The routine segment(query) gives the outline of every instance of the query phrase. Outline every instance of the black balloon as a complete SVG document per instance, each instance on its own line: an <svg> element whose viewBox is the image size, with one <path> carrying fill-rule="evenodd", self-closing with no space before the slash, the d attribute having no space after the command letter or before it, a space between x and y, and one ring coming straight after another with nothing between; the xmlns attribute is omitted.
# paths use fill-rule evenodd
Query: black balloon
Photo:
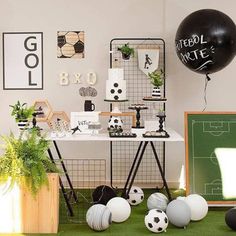
<svg viewBox="0 0 236 236"><path fill-rule="evenodd" d="M96 188L92 194L93 202L95 204L101 204L106 205L109 200L117 196L114 190L110 187L105 185L101 185Z"/></svg>
<svg viewBox="0 0 236 236"><path fill-rule="evenodd" d="M190 69L196 72L204 74L208 74L216 72L222 69L230 63L234 57L236 53L236 26L229 16L219 11L211 9L204 9L192 13L185 18L180 25L177 31L175 41L177 54L182 63Z"/></svg>
<svg viewBox="0 0 236 236"><path fill-rule="evenodd" d="M236 230L236 208L231 208L233 209L230 209L226 212L225 219L226 224L233 230Z"/></svg>

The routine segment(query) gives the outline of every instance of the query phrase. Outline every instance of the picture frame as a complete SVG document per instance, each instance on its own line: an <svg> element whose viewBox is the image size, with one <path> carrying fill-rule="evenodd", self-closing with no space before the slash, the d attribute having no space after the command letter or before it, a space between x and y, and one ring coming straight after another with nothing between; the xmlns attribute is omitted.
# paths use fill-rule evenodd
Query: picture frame
<svg viewBox="0 0 236 236"><path fill-rule="evenodd" d="M100 111L98 112L93 111L91 112L87 111L85 112L71 112L70 125L72 130L73 129L77 127L79 127L78 128L80 132L77 133L82 134L90 134L94 133L93 130L91 130L88 128L89 124L96 122L99 122L99 115Z"/></svg>
<svg viewBox="0 0 236 236"><path fill-rule="evenodd" d="M43 32L2 32L3 54L3 90L43 90Z"/></svg>
<svg viewBox="0 0 236 236"><path fill-rule="evenodd" d="M185 161L186 171L186 194L199 194L207 200L209 206L228 206L235 205L236 201L236 187L230 182L234 180L235 173L234 168L230 169L224 170L224 164L227 163L234 167L234 162L236 162L235 155L233 159L226 153L222 156L217 155L217 150L226 149L230 150L232 149L236 149L235 137L236 131L236 112L204 112L193 111L189 112L185 112L185 147L186 157ZM230 192L226 193L225 189L230 184L231 187ZM230 174L230 179L229 181L228 174ZM232 196L232 192L234 192L234 196ZM224 161L223 166L221 163Z"/></svg>

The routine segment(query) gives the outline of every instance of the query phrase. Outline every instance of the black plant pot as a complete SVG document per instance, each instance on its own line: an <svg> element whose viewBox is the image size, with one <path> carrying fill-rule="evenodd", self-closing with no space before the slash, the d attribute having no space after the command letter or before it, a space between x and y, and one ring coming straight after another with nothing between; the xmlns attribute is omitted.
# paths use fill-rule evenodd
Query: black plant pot
<svg viewBox="0 0 236 236"><path fill-rule="evenodd" d="M122 59L125 60L129 60L130 58L130 54L126 54L122 53Z"/></svg>

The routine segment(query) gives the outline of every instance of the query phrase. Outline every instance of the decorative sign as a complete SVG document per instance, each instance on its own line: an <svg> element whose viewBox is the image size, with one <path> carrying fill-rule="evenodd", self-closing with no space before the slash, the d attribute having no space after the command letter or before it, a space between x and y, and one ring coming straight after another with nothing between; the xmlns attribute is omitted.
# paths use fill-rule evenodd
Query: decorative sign
<svg viewBox="0 0 236 236"><path fill-rule="evenodd" d="M43 89L43 33L39 32L8 32L3 34L3 88L6 90L19 90L23 89L28 90L38 90Z"/></svg>
<svg viewBox="0 0 236 236"><path fill-rule="evenodd" d="M60 58L83 58L85 57L84 52L84 31L58 31L57 34L57 57Z"/></svg>
<svg viewBox="0 0 236 236"><path fill-rule="evenodd" d="M101 112L90 112L86 111L88 112L71 112L71 128L73 129L77 127L78 127L79 131L81 131L77 133L87 134L91 134L93 131L88 128L89 124L91 124L95 122L99 122L99 113Z"/></svg>
<svg viewBox="0 0 236 236"><path fill-rule="evenodd" d="M147 75L152 72L156 70L158 68L159 60L159 49L138 49L138 55L139 69L145 73Z"/></svg>

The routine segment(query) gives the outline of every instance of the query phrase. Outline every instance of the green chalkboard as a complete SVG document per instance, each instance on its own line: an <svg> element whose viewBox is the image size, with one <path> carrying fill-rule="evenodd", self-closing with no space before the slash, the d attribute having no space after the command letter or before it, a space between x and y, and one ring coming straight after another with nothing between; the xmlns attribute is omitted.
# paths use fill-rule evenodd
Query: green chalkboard
<svg viewBox="0 0 236 236"><path fill-rule="evenodd" d="M222 171L223 166L217 157L215 150L218 148L226 150L235 150L231 148L236 148L236 113L226 112L185 112L185 129L186 163L186 186L187 194L196 193L202 195L207 200L209 204L235 204L236 198L236 187L235 183L236 179L233 179L232 186L235 190L235 195L226 195L225 192L226 187L225 182L227 179L224 174L227 172ZM230 161L227 155L223 155L226 161ZM232 178L236 175L232 172ZM236 166L233 172L236 172Z"/></svg>

